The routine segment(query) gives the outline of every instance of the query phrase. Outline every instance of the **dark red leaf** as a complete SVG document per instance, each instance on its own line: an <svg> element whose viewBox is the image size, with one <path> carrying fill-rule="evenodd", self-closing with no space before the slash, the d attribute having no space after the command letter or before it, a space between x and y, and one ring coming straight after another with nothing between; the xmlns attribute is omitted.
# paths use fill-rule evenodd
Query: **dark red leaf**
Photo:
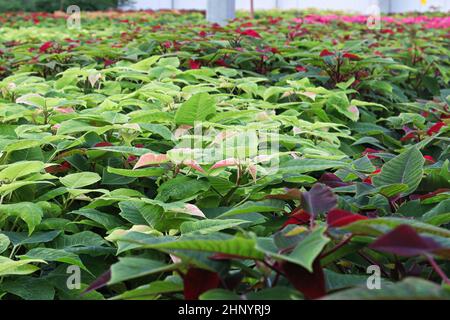
<svg viewBox="0 0 450 320"><path fill-rule="evenodd" d="M380 32L384 34L389 34L394 35L395 33L393 30L389 29L382 29Z"/></svg>
<svg viewBox="0 0 450 320"><path fill-rule="evenodd" d="M190 268L187 273L184 277L184 296L186 300L197 300L200 295L205 292L212 289L218 288L220 284L220 280L219 276L216 272L212 272L207 270L196 268Z"/></svg>
<svg viewBox="0 0 450 320"><path fill-rule="evenodd" d="M313 273L311 273L306 269L296 264L288 262L283 262L282 267L286 277L295 288L303 294L306 299L316 299L320 298L326 294L325 281L323 270L320 263L320 259L316 259L313 264Z"/></svg>
<svg viewBox="0 0 450 320"><path fill-rule="evenodd" d="M51 41L47 41L49 42L46 42L42 45L41 46L39 49L40 54L41 53L44 53L53 46L53 42Z"/></svg>
<svg viewBox="0 0 450 320"><path fill-rule="evenodd" d="M167 49L171 48L172 46L172 42L168 41L166 41L162 43L162 46Z"/></svg>
<svg viewBox="0 0 450 320"><path fill-rule="evenodd" d="M219 59L215 61L215 64L223 67L227 67L229 66L227 62L226 63L225 59Z"/></svg>
<svg viewBox="0 0 450 320"><path fill-rule="evenodd" d="M107 270L106 272L101 275L93 282L89 285L89 287L82 293L88 293L95 290L99 289L107 285L111 278L111 270Z"/></svg>
<svg viewBox="0 0 450 320"><path fill-rule="evenodd" d="M335 174L331 173L325 173L320 177L319 182L320 182L326 185L331 188L334 188L348 186L352 184L350 183L344 182L338 177Z"/></svg>
<svg viewBox="0 0 450 320"><path fill-rule="evenodd" d="M337 198L329 187L324 184L317 183L307 192L303 192L301 204L303 209L309 213L313 218L320 214L327 212L332 209L337 205Z"/></svg>
<svg viewBox="0 0 450 320"><path fill-rule="evenodd" d="M243 24L240 26L243 28L253 27L253 23L251 22L247 22Z"/></svg>
<svg viewBox="0 0 450 320"><path fill-rule="evenodd" d="M259 33L252 29L247 29L249 30L241 31L240 34L243 35L248 36L254 38L261 38L261 35Z"/></svg>
<svg viewBox="0 0 450 320"><path fill-rule="evenodd" d="M431 238L419 235L414 228L408 225L400 225L393 230L377 239L376 241L369 245L370 248L375 250L407 257L430 253L441 248L441 245L436 242Z"/></svg>
<svg viewBox="0 0 450 320"><path fill-rule="evenodd" d="M440 188L433 192L428 193L423 195L414 194L410 195L410 200L416 200L418 199L423 200L434 197L435 196L441 193L450 191L450 189L446 188Z"/></svg>
<svg viewBox="0 0 450 320"><path fill-rule="evenodd" d="M329 227L341 227L352 223L361 220L369 219L367 217L362 215L356 214L353 213L345 210L338 209L334 209L330 211L329 211L327 215L327 223Z"/></svg>
<svg viewBox="0 0 450 320"><path fill-rule="evenodd" d="M269 17L268 20L269 23L273 25L277 24L284 19L280 17L275 18L271 17Z"/></svg>
<svg viewBox="0 0 450 320"><path fill-rule="evenodd" d="M381 169L379 168L378 168L370 174L372 175L363 180L363 182L370 184L372 184L372 176L381 173Z"/></svg>
<svg viewBox="0 0 450 320"><path fill-rule="evenodd" d="M411 132L409 133L408 133L401 138L400 137L400 141L407 141L412 139L416 139L417 138L417 134L415 132Z"/></svg>
<svg viewBox="0 0 450 320"><path fill-rule="evenodd" d="M214 260L230 260L234 259L239 260L245 259L247 258L242 256L229 254L219 253L217 253L209 257L209 259Z"/></svg>
<svg viewBox="0 0 450 320"><path fill-rule="evenodd" d="M431 136L439 132L441 128L445 126L445 123L443 122L438 122L435 124L427 130L427 134L430 136Z"/></svg>
<svg viewBox="0 0 450 320"><path fill-rule="evenodd" d="M49 166L51 167L46 167L45 170L48 173L53 174L66 172L71 169L71 166L69 162L65 161L59 165Z"/></svg>
<svg viewBox="0 0 450 320"><path fill-rule="evenodd" d="M326 49L325 49L321 51L320 56L321 57L330 56L334 56L334 53L333 53Z"/></svg>
<svg viewBox="0 0 450 320"><path fill-rule="evenodd" d="M372 159L381 158L378 156L372 154L375 154L380 153L384 151L380 150L379 150L371 148L366 148L362 153L363 157L364 156L368 155L366 156L370 159Z"/></svg>
<svg viewBox="0 0 450 320"><path fill-rule="evenodd" d="M96 144L95 143L94 147L106 147L113 146L113 144L109 142L101 142Z"/></svg>
<svg viewBox="0 0 450 320"><path fill-rule="evenodd" d="M195 69L200 69L202 65L201 66L201 62L197 60L191 60L193 59L189 60L189 65L190 69L197 70Z"/></svg>
<svg viewBox="0 0 450 320"><path fill-rule="evenodd" d="M115 61L110 59L104 59L104 66L105 68L115 63Z"/></svg>
<svg viewBox="0 0 450 320"><path fill-rule="evenodd" d="M284 223L283 227L293 224L298 225L302 225L307 224L310 222L311 218L310 214L309 214L305 211L302 209L297 208L293 211L289 217L289 219Z"/></svg>
<svg viewBox="0 0 450 320"><path fill-rule="evenodd" d="M139 157L135 156L132 155L127 158L127 163L129 163L134 162L138 160L138 158Z"/></svg>
<svg viewBox="0 0 450 320"><path fill-rule="evenodd" d="M343 57L348 59L351 60L361 60L361 56L360 58L358 55L350 53L345 53L344 52Z"/></svg>

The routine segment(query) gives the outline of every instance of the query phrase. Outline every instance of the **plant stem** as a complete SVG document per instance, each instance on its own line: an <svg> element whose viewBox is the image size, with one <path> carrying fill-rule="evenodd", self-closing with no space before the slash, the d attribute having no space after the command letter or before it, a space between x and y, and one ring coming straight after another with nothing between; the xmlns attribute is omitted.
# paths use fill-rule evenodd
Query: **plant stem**
<svg viewBox="0 0 450 320"><path fill-rule="evenodd" d="M344 246L352 239L353 235L349 235L351 236L346 237L342 240L333 248L327 252L326 252L321 256L321 260L322 259L326 257L340 249L340 248Z"/></svg>
<svg viewBox="0 0 450 320"><path fill-rule="evenodd" d="M370 264L375 265L379 267L381 272L386 278L390 278L390 276L384 269L381 264L375 261L374 261L370 258L361 252L358 252L358 256L359 255L365 260L370 263Z"/></svg>
<svg viewBox="0 0 450 320"><path fill-rule="evenodd" d="M16 251L18 247L17 245L14 245L12 249L10 254L9 259L12 259L13 258Z"/></svg>
<svg viewBox="0 0 450 320"><path fill-rule="evenodd" d="M436 272L442 279L447 285L450 285L450 280L431 255L426 255L427 259L428 260L430 264Z"/></svg>

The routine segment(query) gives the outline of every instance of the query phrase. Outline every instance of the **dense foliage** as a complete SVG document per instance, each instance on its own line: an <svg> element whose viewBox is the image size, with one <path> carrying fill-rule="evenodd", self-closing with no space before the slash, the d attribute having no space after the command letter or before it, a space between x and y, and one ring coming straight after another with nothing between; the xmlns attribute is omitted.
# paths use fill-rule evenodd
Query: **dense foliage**
<svg viewBox="0 0 450 320"><path fill-rule="evenodd" d="M0 12L17 11L36 12L34 11L49 12L53 12L57 10L64 11L67 6L74 5L78 5L83 11L90 10L104 10L117 8L122 5L133 3L133 0L94 0L96 1L88 0L19 0L10 1L8 0L0 0Z"/></svg>
<svg viewBox="0 0 450 320"><path fill-rule="evenodd" d="M449 299L450 216L449 79L449 19L438 15L384 17L380 29L368 29L365 17L292 13L258 14L258 21L242 17L225 27L207 24L200 13L127 13L113 12L84 14L80 31L67 29L62 14L1 15L0 40L0 296L4 299L249 299ZM279 141L276 152L261 154L260 143L247 143L259 132L267 133L258 139ZM381 270L381 290L367 288L368 270ZM68 287L68 277L76 273L76 266L81 269L81 288ZM211 160L210 151L226 150L228 158Z"/></svg>

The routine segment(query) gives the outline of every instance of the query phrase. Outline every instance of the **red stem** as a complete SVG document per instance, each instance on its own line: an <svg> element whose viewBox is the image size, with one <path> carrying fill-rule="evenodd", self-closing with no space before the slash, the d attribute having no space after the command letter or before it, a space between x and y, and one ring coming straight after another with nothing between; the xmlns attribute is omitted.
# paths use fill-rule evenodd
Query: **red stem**
<svg viewBox="0 0 450 320"><path fill-rule="evenodd" d="M335 252L339 249L345 245L352 239L353 235L352 235L345 238L340 242L333 248L323 254L322 253L321 259L322 259Z"/></svg>
<svg viewBox="0 0 450 320"><path fill-rule="evenodd" d="M427 259L428 260L430 264L436 272L442 279L447 285L450 285L450 280L431 255L426 255Z"/></svg>

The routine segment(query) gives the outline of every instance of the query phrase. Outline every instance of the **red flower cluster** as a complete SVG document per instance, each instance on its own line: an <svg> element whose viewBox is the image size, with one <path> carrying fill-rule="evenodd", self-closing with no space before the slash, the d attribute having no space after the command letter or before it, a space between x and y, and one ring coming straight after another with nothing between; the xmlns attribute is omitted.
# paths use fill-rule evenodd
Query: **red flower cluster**
<svg viewBox="0 0 450 320"><path fill-rule="evenodd" d="M370 176L363 180L363 182L370 184L372 184L372 176L381 173L381 169L379 168L376 169L376 170L372 172Z"/></svg>
<svg viewBox="0 0 450 320"><path fill-rule="evenodd" d="M189 60L189 65L190 69L196 70L194 69L200 69L202 65L201 66L201 62L197 60L191 60L193 59Z"/></svg>
<svg viewBox="0 0 450 320"><path fill-rule="evenodd" d="M441 130L442 126L443 127L447 125L445 123L441 121L442 122L438 122L428 129L427 132L428 135L431 136L437 133Z"/></svg>
<svg viewBox="0 0 450 320"><path fill-rule="evenodd" d="M47 41L49 42L46 42L40 46L39 51L41 53L45 53L51 48L52 48L54 43L51 41Z"/></svg>
<svg viewBox="0 0 450 320"><path fill-rule="evenodd" d="M380 158L377 156L372 154L376 153L380 153L384 151L380 150L379 150L371 148L366 148L362 153L363 156L366 156L366 154L369 159L375 159Z"/></svg>
<svg viewBox="0 0 450 320"><path fill-rule="evenodd" d="M350 53L345 53L344 52L343 57L348 59L351 60L361 60L361 56L360 58L358 55Z"/></svg>
<svg viewBox="0 0 450 320"><path fill-rule="evenodd" d="M339 209L331 209L327 214L326 220L328 227L332 228L341 227L352 223L357 221L362 220L368 219L368 217L358 214L353 213L345 210ZM284 223L283 227L293 224L296 225L307 225L310 221L311 217L310 214L302 209L295 209L289 217L289 219Z"/></svg>
<svg viewBox="0 0 450 320"><path fill-rule="evenodd" d="M336 55L335 54L326 49L325 49L321 51L320 56L321 57L332 56Z"/></svg>
<svg viewBox="0 0 450 320"><path fill-rule="evenodd" d="M238 31L241 35L246 36L253 38L258 38L258 39L262 38L260 34L254 30L252 29L248 29L244 31L242 31L238 30Z"/></svg>
<svg viewBox="0 0 450 320"><path fill-rule="evenodd" d="M52 174L61 173L69 171L72 167L69 162L65 161L61 163L61 164L48 167L45 168L45 171L48 173Z"/></svg>

